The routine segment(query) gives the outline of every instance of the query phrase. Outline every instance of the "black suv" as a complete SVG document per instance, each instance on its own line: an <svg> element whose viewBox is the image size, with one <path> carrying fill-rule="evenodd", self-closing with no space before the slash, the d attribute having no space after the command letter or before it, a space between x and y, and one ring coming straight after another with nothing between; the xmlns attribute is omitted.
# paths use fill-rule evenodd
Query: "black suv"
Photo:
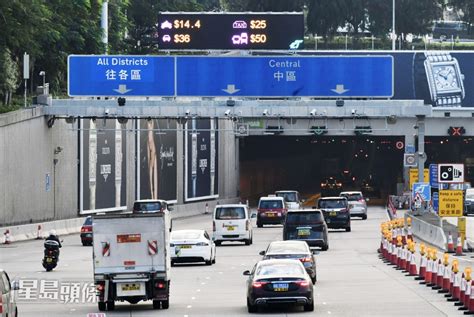
<svg viewBox="0 0 474 317"><path fill-rule="evenodd" d="M317 207L323 212L325 221L326 221L328 228L340 229L344 229L348 232L352 231L351 230L351 220L348 202L345 197L325 197L319 199Z"/></svg>
<svg viewBox="0 0 474 317"><path fill-rule="evenodd" d="M289 210L286 217L283 228L283 240L301 240L307 242L310 247L321 247L323 251L329 249L328 239L327 225L324 220L324 217L321 210L313 209L307 209L305 210Z"/></svg>

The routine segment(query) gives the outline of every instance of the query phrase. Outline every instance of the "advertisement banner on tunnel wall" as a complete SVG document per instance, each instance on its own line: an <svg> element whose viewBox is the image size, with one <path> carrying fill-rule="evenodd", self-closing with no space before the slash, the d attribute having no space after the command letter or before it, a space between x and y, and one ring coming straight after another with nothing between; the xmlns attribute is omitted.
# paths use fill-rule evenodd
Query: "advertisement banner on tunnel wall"
<svg viewBox="0 0 474 317"><path fill-rule="evenodd" d="M185 155L185 190L185 202L209 199L218 197L218 144L217 119L202 119L192 118L187 121L185 125L184 143Z"/></svg>
<svg viewBox="0 0 474 317"><path fill-rule="evenodd" d="M126 147L126 138L125 131L117 120L97 120L85 119L81 120L80 141L80 211L81 214L87 214L97 212L113 211L126 209L126 155L124 155Z"/></svg>
<svg viewBox="0 0 474 317"><path fill-rule="evenodd" d="M176 155L177 139L177 125L176 120L162 119L140 119L138 122L139 131L138 136L139 140L138 145L139 160L137 160L138 180L138 195L137 199L163 199L171 203L177 202L177 159Z"/></svg>
<svg viewBox="0 0 474 317"><path fill-rule="evenodd" d="M397 52L387 51L358 51L357 53L351 52L331 51L317 52L316 55L341 55L345 56L362 55L388 55L393 56L394 62L394 96L390 99L399 100L406 100L421 99L425 101L425 104L430 104L436 107L474 107L474 51L401 51ZM351 88L345 86L346 90Z"/></svg>

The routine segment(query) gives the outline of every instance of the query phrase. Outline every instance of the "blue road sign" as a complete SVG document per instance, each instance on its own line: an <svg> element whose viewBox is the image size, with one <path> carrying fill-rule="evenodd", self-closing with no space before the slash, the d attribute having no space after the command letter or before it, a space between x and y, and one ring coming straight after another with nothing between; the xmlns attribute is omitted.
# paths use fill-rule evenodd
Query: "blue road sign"
<svg viewBox="0 0 474 317"><path fill-rule="evenodd" d="M103 55L70 55L68 59L68 95L73 96L175 96L175 57L143 56L125 56Z"/></svg>
<svg viewBox="0 0 474 317"><path fill-rule="evenodd" d="M420 196L423 201L430 201L431 199L431 188L429 183L414 183L413 186L413 197L415 197L418 195Z"/></svg>
<svg viewBox="0 0 474 317"><path fill-rule="evenodd" d="M432 197L432 205L435 212L438 213L439 211L439 193L437 192L433 192Z"/></svg>
<svg viewBox="0 0 474 317"><path fill-rule="evenodd" d="M429 167L429 178L430 186L433 187L437 188L439 183L438 182L438 165L436 164L430 164Z"/></svg>
<svg viewBox="0 0 474 317"><path fill-rule="evenodd" d="M416 151L415 146L410 144L410 145L408 144L406 145L405 146L405 153L412 154L414 154Z"/></svg>
<svg viewBox="0 0 474 317"><path fill-rule="evenodd" d="M266 97L307 96L328 98L359 97L389 98L393 96L393 57L389 56L321 56L299 57L191 57L177 57L177 96L243 96Z"/></svg>

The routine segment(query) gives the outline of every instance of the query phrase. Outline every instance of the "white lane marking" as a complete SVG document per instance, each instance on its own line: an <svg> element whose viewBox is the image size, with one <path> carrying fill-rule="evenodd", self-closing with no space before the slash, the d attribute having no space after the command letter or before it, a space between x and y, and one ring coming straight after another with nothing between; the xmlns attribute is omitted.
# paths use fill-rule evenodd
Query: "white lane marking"
<svg viewBox="0 0 474 317"><path fill-rule="evenodd" d="M76 311L77 310L73 308L69 310L71 311L72 312Z"/></svg>
<svg viewBox="0 0 474 317"><path fill-rule="evenodd" d="M205 285L207 283L203 282L202 281L201 285Z"/></svg>
<svg viewBox="0 0 474 317"><path fill-rule="evenodd" d="M331 311L328 311L328 314L331 314Z"/></svg>
<svg viewBox="0 0 474 317"><path fill-rule="evenodd" d="M195 297L191 297L192 300L195 300L197 298Z"/></svg>
<svg viewBox="0 0 474 317"><path fill-rule="evenodd" d="M196 292L200 292L202 290L198 289L197 288Z"/></svg>
<svg viewBox="0 0 474 317"><path fill-rule="evenodd" d="M218 272L219 274L223 274L223 272Z"/></svg>
<svg viewBox="0 0 474 317"><path fill-rule="evenodd" d="M188 305L187 307L188 309L193 307L191 306L193 305Z"/></svg>
<svg viewBox="0 0 474 317"><path fill-rule="evenodd" d="M326 302L321 303L324 305L326 305Z"/></svg>

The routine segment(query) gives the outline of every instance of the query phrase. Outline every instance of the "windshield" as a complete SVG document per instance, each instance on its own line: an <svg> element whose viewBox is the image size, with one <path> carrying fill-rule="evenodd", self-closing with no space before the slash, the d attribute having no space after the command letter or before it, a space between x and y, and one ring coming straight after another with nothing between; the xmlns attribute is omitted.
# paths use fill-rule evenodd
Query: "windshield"
<svg viewBox="0 0 474 317"><path fill-rule="evenodd" d="M218 207L216 211L216 219L245 219L245 209L242 207Z"/></svg>
<svg viewBox="0 0 474 317"><path fill-rule="evenodd" d="M269 246L267 253L308 253L308 249L307 245L291 243L292 244L286 243L274 243Z"/></svg>
<svg viewBox="0 0 474 317"><path fill-rule="evenodd" d="M291 212L287 214L286 223L291 224L311 224L324 222L322 216L320 212Z"/></svg>
<svg viewBox="0 0 474 317"><path fill-rule="evenodd" d="M357 193L353 194L342 194L339 196L347 198L348 201L355 201L362 200L363 198L361 194Z"/></svg>
<svg viewBox="0 0 474 317"><path fill-rule="evenodd" d="M283 197L286 202L297 202L297 196L295 192L279 192L275 194L279 197Z"/></svg>
<svg viewBox="0 0 474 317"><path fill-rule="evenodd" d="M344 208L346 207L346 203L345 200L339 199L340 200L334 199L330 199L332 200L327 199L329 200L319 200L318 203L318 207L321 208L325 209L334 208Z"/></svg>
<svg viewBox="0 0 474 317"><path fill-rule="evenodd" d="M304 274L304 270L298 262L293 263L265 264L259 266L257 270L256 275L289 275L293 274L302 275Z"/></svg>
<svg viewBox="0 0 474 317"><path fill-rule="evenodd" d="M281 209L283 208L281 200L261 200L259 206L259 208L264 209Z"/></svg>
<svg viewBox="0 0 474 317"><path fill-rule="evenodd" d="M171 235L171 239L174 240L192 240L199 239L200 235L200 233L198 232L172 232Z"/></svg>
<svg viewBox="0 0 474 317"><path fill-rule="evenodd" d="M162 207L161 203L159 202L136 202L133 207L133 211L136 212L159 211L160 211Z"/></svg>
<svg viewBox="0 0 474 317"><path fill-rule="evenodd" d="M474 200L474 194L468 194L467 196L466 194L466 199L470 200Z"/></svg>

